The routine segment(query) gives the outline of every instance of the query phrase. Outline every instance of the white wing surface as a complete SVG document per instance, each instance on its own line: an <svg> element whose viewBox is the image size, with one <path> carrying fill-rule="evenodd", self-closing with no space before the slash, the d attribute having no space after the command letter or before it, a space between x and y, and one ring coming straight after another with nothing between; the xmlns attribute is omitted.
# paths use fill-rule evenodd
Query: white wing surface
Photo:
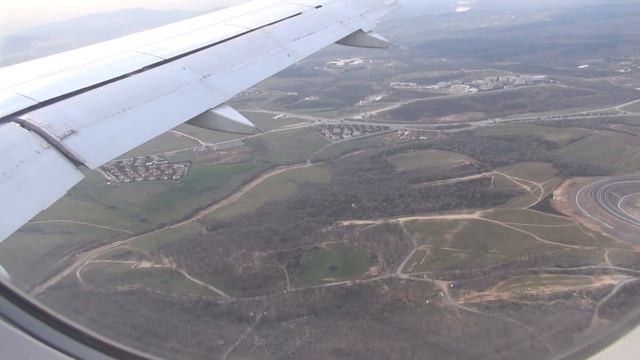
<svg viewBox="0 0 640 360"><path fill-rule="evenodd" d="M258 0L217 12L125 37L25 63L0 69L0 215L0 240L7 237L37 214L51 205L82 179L81 166L95 169L140 145L192 119L198 124L225 131L250 131L253 126L224 104L232 97L332 43L375 48L385 47L386 40L371 32L378 20L398 6L396 0Z"/></svg>

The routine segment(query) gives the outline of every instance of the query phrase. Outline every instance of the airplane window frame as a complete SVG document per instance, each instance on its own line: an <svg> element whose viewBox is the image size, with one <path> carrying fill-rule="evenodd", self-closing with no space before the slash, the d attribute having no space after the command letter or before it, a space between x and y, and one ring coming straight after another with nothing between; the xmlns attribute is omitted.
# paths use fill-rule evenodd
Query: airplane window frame
<svg viewBox="0 0 640 360"><path fill-rule="evenodd" d="M152 360L156 358L111 341L106 338L67 319L31 298L18 288L4 280L0 278L0 319L15 327L42 344L65 355L75 359L113 359L136 360Z"/></svg>
<svg viewBox="0 0 640 360"><path fill-rule="evenodd" d="M0 321L4 321L13 326L38 342L62 354L75 359L85 359L160 360L160 358L149 355L112 341L54 312L5 280L0 278ZM626 321L621 322L606 335L585 343L581 346L555 358L557 360L573 360L594 359L600 353L611 346L615 346L631 331L635 328L640 321L640 308L629 315Z"/></svg>

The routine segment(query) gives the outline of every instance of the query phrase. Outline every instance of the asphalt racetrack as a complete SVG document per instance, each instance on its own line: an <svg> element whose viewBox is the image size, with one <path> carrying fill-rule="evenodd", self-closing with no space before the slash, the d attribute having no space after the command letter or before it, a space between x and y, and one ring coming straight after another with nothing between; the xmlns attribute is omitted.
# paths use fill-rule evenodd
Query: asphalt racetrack
<svg viewBox="0 0 640 360"><path fill-rule="evenodd" d="M623 240L640 243L640 176L628 176L626 177L605 179L581 186L574 191L570 201L579 213L598 225L605 231Z"/></svg>

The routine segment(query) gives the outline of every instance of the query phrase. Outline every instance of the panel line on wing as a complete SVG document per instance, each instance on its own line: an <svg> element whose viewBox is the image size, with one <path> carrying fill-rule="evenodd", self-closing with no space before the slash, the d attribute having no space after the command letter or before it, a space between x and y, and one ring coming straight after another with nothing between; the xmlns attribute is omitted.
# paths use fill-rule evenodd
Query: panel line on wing
<svg viewBox="0 0 640 360"><path fill-rule="evenodd" d="M18 125L26 130L34 133L38 135L44 139L49 145L57 150L61 154L77 167L84 165L82 160L73 154L70 150L66 148L64 144L46 131L40 127L36 125L19 118L15 118L11 121Z"/></svg>
<svg viewBox="0 0 640 360"><path fill-rule="evenodd" d="M64 100L105 86L110 84L147 71L160 67L206 50L249 34L277 24L281 23L299 16L303 14L301 11L297 13L261 26L213 43L161 61L152 64L131 72L85 87L35 104L13 113L0 118L0 123L4 123L12 121L13 117L17 117Z"/></svg>

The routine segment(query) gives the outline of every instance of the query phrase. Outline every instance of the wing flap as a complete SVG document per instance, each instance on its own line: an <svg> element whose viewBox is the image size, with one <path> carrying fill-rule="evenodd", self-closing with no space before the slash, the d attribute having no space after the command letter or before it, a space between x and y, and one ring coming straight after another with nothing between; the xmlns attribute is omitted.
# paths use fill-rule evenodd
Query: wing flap
<svg viewBox="0 0 640 360"><path fill-rule="evenodd" d="M14 123L0 124L0 199L2 199L2 221L0 221L0 239L6 238L37 214L50 206L83 178L82 173L69 161L39 136L22 128Z"/></svg>

